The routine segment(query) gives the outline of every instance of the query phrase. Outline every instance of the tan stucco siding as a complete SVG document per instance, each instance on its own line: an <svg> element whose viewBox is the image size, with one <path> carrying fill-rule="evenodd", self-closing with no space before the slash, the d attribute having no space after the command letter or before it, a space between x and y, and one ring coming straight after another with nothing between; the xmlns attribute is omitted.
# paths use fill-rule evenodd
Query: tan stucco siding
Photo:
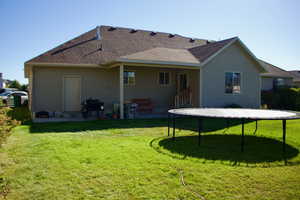
<svg viewBox="0 0 300 200"><path fill-rule="evenodd" d="M293 86L298 87L300 88L300 81L296 81L292 83Z"/></svg>
<svg viewBox="0 0 300 200"><path fill-rule="evenodd" d="M243 107L252 108L258 108L260 105L260 78L259 71L257 65L243 49L237 44L233 44L218 55L211 61L206 65L203 68L202 82L203 86L202 97L202 107L223 107L230 104L237 104ZM225 72L241 72L241 94L225 94Z"/></svg>
<svg viewBox="0 0 300 200"><path fill-rule="evenodd" d="M155 112L163 112L170 108L174 102L174 98L176 94L176 76L181 72L186 72L188 75L189 83L192 90L197 89L198 85L197 70L187 70L163 68L139 67L126 66L124 70L127 71L134 71L136 75L136 83L132 86L128 86L124 85L124 97L125 101L129 101L135 98L150 98L154 105ZM171 77L170 78L170 85L159 85L159 72L170 72ZM197 102L198 98L197 99L198 93L193 95L194 102Z"/></svg>
<svg viewBox="0 0 300 200"><path fill-rule="evenodd" d="M81 78L81 100L83 100L90 97L99 99L104 102L107 107L112 108L112 102L115 102L119 100L119 92L118 73L118 69L103 70L105 69L95 69L91 68L87 69L81 68L70 68L48 67L34 67L34 83L33 98L34 96L33 105L33 112L44 110L53 112L54 111L58 111L62 112L64 108L63 103L63 77L66 75L79 75Z"/></svg>
<svg viewBox="0 0 300 200"><path fill-rule="evenodd" d="M276 78L281 78L279 77L262 77L262 90L265 91L272 90L274 86L274 82ZM291 78L282 78L284 82L284 85L287 86L292 86L293 84L293 79Z"/></svg>
<svg viewBox="0 0 300 200"><path fill-rule="evenodd" d="M284 79L285 85L290 86L294 85L293 84L293 79L291 78L286 78Z"/></svg>
<svg viewBox="0 0 300 200"><path fill-rule="evenodd" d="M189 73L189 86L191 89L193 102L193 106L195 107L199 107L200 93L199 89L200 85L199 79L200 77L200 70L190 70Z"/></svg>
<svg viewBox="0 0 300 200"><path fill-rule="evenodd" d="M273 78L271 77L262 77L262 89L263 91L272 90L273 88Z"/></svg>
<svg viewBox="0 0 300 200"><path fill-rule="evenodd" d="M81 77L81 100L83 100L90 97L99 99L104 102L106 111L111 111L113 102L118 103L120 99L119 80L119 67L108 69L60 67L34 67L33 96L32 112L36 112L44 110L52 112L57 111L61 112L64 111L63 98L63 77L67 75L76 75ZM199 87L198 70L177 69L146 67L132 67L125 66L124 71L136 71L136 83L132 86L128 86L124 85L124 100L129 101L134 98L149 98L153 101L154 107L156 112L162 112L167 110L173 103L176 92L176 77L179 72L188 72L189 83L193 93L194 102L199 103ZM166 86L160 86L158 80L160 71L167 71L171 73L170 85Z"/></svg>

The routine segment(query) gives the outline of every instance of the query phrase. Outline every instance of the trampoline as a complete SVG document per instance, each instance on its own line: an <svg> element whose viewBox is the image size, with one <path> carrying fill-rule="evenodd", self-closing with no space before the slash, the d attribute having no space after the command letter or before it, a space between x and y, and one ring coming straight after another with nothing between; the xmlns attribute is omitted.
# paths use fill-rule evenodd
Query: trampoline
<svg viewBox="0 0 300 200"><path fill-rule="evenodd" d="M245 151L244 150L245 137L244 136L244 126L245 120L256 120L256 131L257 129L257 120L282 120L283 145L283 152L285 152L286 136L286 120L300 119L300 112L289 111L273 110L253 109L231 108L181 108L179 109L172 109L168 111L168 136L170 136L170 122L172 117L173 125L173 135L172 137L175 141L176 116L187 116L194 117L198 119L198 145L202 144L201 143L201 134L203 131L203 120L206 118L220 118L228 120L231 119L240 119L242 124L241 143L241 152Z"/></svg>

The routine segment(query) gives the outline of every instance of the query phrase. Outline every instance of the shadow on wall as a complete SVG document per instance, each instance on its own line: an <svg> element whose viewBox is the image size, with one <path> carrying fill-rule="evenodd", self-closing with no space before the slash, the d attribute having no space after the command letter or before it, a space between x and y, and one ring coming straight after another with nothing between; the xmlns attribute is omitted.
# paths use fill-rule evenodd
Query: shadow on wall
<svg viewBox="0 0 300 200"><path fill-rule="evenodd" d="M138 128L148 128L163 127L167 127L168 123L168 119L136 119L134 120L102 120L79 122L70 122L48 123L36 123L30 125L30 132L34 134L37 133L49 133L72 132L91 131L98 130L115 129ZM206 119L204 122L204 132L220 130L230 126L234 126L240 124L240 120L231 120L229 124L227 124L227 121L222 119ZM180 118L176 120L176 128L179 129L186 130L197 131L197 119L193 118ZM166 133L167 135L167 128Z"/></svg>
<svg viewBox="0 0 300 200"><path fill-rule="evenodd" d="M285 161L297 156L299 152L299 150L290 145L286 144L286 150L285 157L282 151L283 143L277 140L269 138L245 135L245 140L244 153L241 152L241 139L240 135L227 134L221 135L217 135L202 135L201 146L198 146L198 136L186 136L176 137L175 142L171 138L159 139L157 142L153 141L150 145L159 152L163 153L175 158L182 159L189 157L201 159L205 161L229 161L230 165L239 165L239 163L255 164L259 163L279 161Z"/></svg>

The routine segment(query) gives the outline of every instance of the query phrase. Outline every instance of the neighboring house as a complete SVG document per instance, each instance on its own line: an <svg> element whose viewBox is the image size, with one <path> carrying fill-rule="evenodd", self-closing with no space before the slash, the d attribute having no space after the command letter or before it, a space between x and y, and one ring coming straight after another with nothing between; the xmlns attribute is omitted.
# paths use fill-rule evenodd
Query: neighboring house
<svg viewBox="0 0 300 200"><path fill-rule="evenodd" d="M296 86L300 88L300 70L293 70L291 71L288 72L293 76L293 86Z"/></svg>
<svg viewBox="0 0 300 200"><path fill-rule="evenodd" d="M29 78L30 108L32 112L47 111L71 112L80 110L80 103L90 97L99 99L104 102L106 111L111 111L114 102L120 102L120 118L124 116L124 103L133 99L141 99L150 98L154 106L154 112L166 112L169 108L186 106L199 107L223 107L229 104L238 104L244 107L253 108L260 108L260 73L265 72L265 70L259 61L237 37L215 42L199 39L193 39L174 34L105 26L101 26L85 33L45 53L25 62L25 77Z"/></svg>
<svg viewBox="0 0 300 200"><path fill-rule="evenodd" d="M5 88L5 83L4 82L3 75L4 74L0 73L0 89Z"/></svg>
<svg viewBox="0 0 300 200"><path fill-rule="evenodd" d="M267 91L272 90L275 88L285 86L292 86L293 84L293 77L289 72L282 69L273 65L262 60L259 60L268 73L263 73L261 74L262 80L262 84L261 88L263 91Z"/></svg>

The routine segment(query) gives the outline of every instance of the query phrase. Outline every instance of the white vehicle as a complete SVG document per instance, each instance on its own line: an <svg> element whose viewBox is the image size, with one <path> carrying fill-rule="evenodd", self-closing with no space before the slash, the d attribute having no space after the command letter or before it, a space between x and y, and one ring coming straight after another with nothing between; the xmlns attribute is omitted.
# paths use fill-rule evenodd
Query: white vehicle
<svg viewBox="0 0 300 200"><path fill-rule="evenodd" d="M23 105L28 103L28 96L27 92L21 91L7 91L5 92L0 94L0 97L3 102L3 104L7 104L8 103L8 99L15 96L20 96L21 98L21 104Z"/></svg>
<svg viewBox="0 0 300 200"><path fill-rule="evenodd" d="M17 91L19 89L13 88L4 88L0 89L0 94L4 93L9 92Z"/></svg>

